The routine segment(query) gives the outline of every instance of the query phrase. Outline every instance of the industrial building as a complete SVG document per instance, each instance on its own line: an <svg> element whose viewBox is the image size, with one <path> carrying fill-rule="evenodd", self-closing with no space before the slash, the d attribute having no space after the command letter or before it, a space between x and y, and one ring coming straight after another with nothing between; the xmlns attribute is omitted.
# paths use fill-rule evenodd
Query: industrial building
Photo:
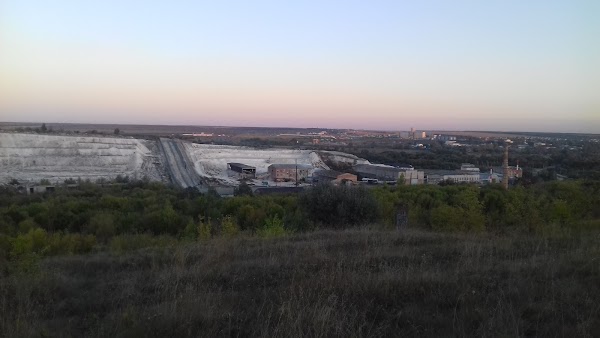
<svg viewBox="0 0 600 338"><path fill-rule="evenodd" d="M405 172L395 167L367 164L359 164L354 166L354 171L356 171L361 179L367 178L376 179L382 181L396 181L400 178L400 174Z"/></svg>
<svg viewBox="0 0 600 338"><path fill-rule="evenodd" d="M516 168L515 166L508 166L507 171L509 180L512 180L516 178L521 178L523 174L523 170L517 164ZM494 172L502 173L504 172L504 168L500 167L496 167L492 170L494 170Z"/></svg>
<svg viewBox="0 0 600 338"><path fill-rule="evenodd" d="M480 169L474 165L469 163L465 163L461 164L461 171L471 171L480 172Z"/></svg>
<svg viewBox="0 0 600 338"><path fill-rule="evenodd" d="M414 170L407 170L401 173L401 177L403 175L405 180L404 184L407 185L413 185L424 184L425 182L425 176L424 171L416 170L412 169Z"/></svg>
<svg viewBox="0 0 600 338"><path fill-rule="evenodd" d="M424 184L425 180L424 172L419 170L398 168L390 166L367 164L360 164L353 167L356 172L357 172L360 179L376 179L380 181L390 181L397 182L402 177L404 177L405 183L411 185Z"/></svg>
<svg viewBox="0 0 600 338"><path fill-rule="evenodd" d="M227 163L228 169L229 169L240 174L241 177L254 179L256 176L256 168L254 167L239 163Z"/></svg>
<svg viewBox="0 0 600 338"><path fill-rule="evenodd" d="M35 185L33 186L27 186L26 188L27 194L40 193L50 192L54 192L56 188L54 185Z"/></svg>
<svg viewBox="0 0 600 338"><path fill-rule="evenodd" d="M426 180L427 184L438 184L443 182L448 181L455 183L468 183L481 184L481 177L479 171L469 171L447 170L426 170Z"/></svg>
<svg viewBox="0 0 600 338"><path fill-rule="evenodd" d="M283 182L298 181L305 180L309 175L312 166L308 165L296 164L271 164L268 168L268 172L272 180L276 182Z"/></svg>
<svg viewBox="0 0 600 338"><path fill-rule="evenodd" d="M358 179L356 175L348 173L343 173L332 170L321 170L313 173L313 183L326 183L336 185L348 185L357 184Z"/></svg>
<svg viewBox="0 0 600 338"><path fill-rule="evenodd" d="M480 176L480 183L483 184L489 184L500 183L502 180L502 174L496 173L491 170L490 171L489 173L481 173Z"/></svg>

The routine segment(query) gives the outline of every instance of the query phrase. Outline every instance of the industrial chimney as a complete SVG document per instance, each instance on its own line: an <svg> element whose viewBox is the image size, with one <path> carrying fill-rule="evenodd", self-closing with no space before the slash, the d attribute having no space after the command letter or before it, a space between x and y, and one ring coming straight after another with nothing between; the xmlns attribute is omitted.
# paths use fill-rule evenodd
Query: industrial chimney
<svg viewBox="0 0 600 338"><path fill-rule="evenodd" d="M504 149L503 166L503 175L502 184L505 189L508 189L509 177L508 153L509 146L512 142L512 141L508 139L506 140L505 141Z"/></svg>

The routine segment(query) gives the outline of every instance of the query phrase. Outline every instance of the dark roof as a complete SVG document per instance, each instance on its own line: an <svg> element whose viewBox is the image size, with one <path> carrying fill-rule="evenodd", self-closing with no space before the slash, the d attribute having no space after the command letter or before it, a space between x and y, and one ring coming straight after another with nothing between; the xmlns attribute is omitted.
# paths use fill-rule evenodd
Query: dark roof
<svg viewBox="0 0 600 338"><path fill-rule="evenodd" d="M235 167L243 169L256 169L255 167L247 165L241 163L237 163L234 162L230 163L226 163L231 167Z"/></svg>
<svg viewBox="0 0 600 338"><path fill-rule="evenodd" d="M409 164L403 163L390 163L392 164L388 164L390 165L397 168L413 168L413 166Z"/></svg>
<svg viewBox="0 0 600 338"><path fill-rule="evenodd" d="M311 165L299 164L272 164L268 167L272 167L278 169L296 169L294 168L303 169L311 169L312 167Z"/></svg>
<svg viewBox="0 0 600 338"><path fill-rule="evenodd" d="M343 174L343 173L337 171L331 170L320 170L316 172L315 171L314 175L322 177L332 178L334 179Z"/></svg>
<svg viewBox="0 0 600 338"><path fill-rule="evenodd" d="M402 170L394 167L390 167L380 166L369 164L359 164L354 166L354 170L358 172L369 172L369 173L375 170L379 172L390 172L397 173L402 172Z"/></svg>
<svg viewBox="0 0 600 338"><path fill-rule="evenodd" d="M480 172L472 171L451 170L438 169L434 169L430 170L426 169L424 171L426 176L429 175L480 175Z"/></svg>

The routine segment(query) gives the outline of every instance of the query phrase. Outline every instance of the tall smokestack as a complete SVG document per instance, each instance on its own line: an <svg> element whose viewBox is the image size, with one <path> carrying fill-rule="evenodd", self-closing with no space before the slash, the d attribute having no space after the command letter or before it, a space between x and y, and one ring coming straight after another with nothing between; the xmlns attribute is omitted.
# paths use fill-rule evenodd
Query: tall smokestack
<svg viewBox="0 0 600 338"><path fill-rule="evenodd" d="M509 177L508 155L508 151L510 140L506 140L505 143L504 153L503 162L503 175L502 184L505 189L508 189Z"/></svg>

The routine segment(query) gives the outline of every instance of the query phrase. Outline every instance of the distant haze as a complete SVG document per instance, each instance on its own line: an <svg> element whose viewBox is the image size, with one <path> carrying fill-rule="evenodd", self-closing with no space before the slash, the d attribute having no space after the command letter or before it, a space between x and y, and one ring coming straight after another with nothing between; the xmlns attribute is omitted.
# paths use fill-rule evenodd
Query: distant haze
<svg viewBox="0 0 600 338"><path fill-rule="evenodd" d="M0 1L0 121L216 125L353 128L390 130L425 129L514 130L600 133L600 0L417 1L267 1L5 0Z"/></svg>

